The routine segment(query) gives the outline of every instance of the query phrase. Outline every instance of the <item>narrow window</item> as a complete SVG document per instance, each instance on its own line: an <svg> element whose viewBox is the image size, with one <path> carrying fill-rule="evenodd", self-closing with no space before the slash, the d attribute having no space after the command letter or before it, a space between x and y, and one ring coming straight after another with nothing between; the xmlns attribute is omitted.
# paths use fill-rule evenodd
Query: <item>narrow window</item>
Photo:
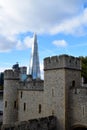
<svg viewBox="0 0 87 130"><path fill-rule="evenodd" d="M75 80L73 80L72 83L72 87L75 87Z"/></svg>
<svg viewBox="0 0 87 130"><path fill-rule="evenodd" d="M5 109L7 106L7 101L5 101Z"/></svg>
<svg viewBox="0 0 87 130"><path fill-rule="evenodd" d="M26 103L24 103L24 112L26 109Z"/></svg>
<svg viewBox="0 0 87 130"><path fill-rule="evenodd" d="M85 115L85 106L82 106L83 116Z"/></svg>
<svg viewBox="0 0 87 130"><path fill-rule="evenodd" d="M23 95L23 94L22 90L21 93L21 99Z"/></svg>
<svg viewBox="0 0 87 130"><path fill-rule="evenodd" d="M41 104L39 104L39 113L41 113Z"/></svg>
<svg viewBox="0 0 87 130"><path fill-rule="evenodd" d="M52 97L54 97L54 89L52 89Z"/></svg>
<svg viewBox="0 0 87 130"><path fill-rule="evenodd" d="M14 101L14 109L17 108L17 103L18 102Z"/></svg>

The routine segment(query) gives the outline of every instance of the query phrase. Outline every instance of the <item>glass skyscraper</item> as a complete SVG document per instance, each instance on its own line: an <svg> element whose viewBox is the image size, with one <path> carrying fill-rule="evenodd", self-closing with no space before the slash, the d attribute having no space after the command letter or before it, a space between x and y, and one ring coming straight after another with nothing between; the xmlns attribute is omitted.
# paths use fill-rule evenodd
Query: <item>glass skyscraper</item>
<svg viewBox="0 0 87 130"><path fill-rule="evenodd" d="M39 60L38 49L37 36L38 35L34 34L34 41L32 46L32 50L30 63L29 70L29 75L31 75L33 79L41 79L40 73L40 69Z"/></svg>

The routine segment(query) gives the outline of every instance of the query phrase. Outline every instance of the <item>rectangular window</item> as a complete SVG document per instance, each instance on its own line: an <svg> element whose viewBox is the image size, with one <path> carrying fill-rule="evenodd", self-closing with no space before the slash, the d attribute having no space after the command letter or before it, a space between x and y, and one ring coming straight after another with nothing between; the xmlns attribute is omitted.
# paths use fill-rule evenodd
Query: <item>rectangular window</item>
<svg viewBox="0 0 87 130"><path fill-rule="evenodd" d="M82 106L83 116L85 115L85 106L86 105Z"/></svg>
<svg viewBox="0 0 87 130"><path fill-rule="evenodd" d="M14 109L17 108L17 103L18 102L14 101Z"/></svg>
<svg viewBox="0 0 87 130"><path fill-rule="evenodd" d="M85 105L82 105L81 107L82 113L83 118L85 115Z"/></svg>
<svg viewBox="0 0 87 130"><path fill-rule="evenodd" d="M72 87L75 87L75 80L73 80L72 83Z"/></svg>
<svg viewBox="0 0 87 130"><path fill-rule="evenodd" d="M83 117L84 115L84 106L83 108Z"/></svg>
<svg viewBox="0 0 87 130"><path fill-rule="evenodd" d="M26 103L24 103L24 112L26 109Z"/></svg>
<svg viewBox="0 0 87 130"><path fill-rule="evenodd" d="M7 101L5 101L5 109L7 106Z"/></svg>
<svg viewBox="0 0 87 130"><path fill-rule="evenodd" d="M41 104L39 104L39 113L41 113Z"/></svg>
<svg viewBox="0 0 87 130"><path fill-rule="evenodd" d="M21 93L21 99L23 95L23 94L22 90Z"/></svg>
<svg viewBox="0 0 87 130"><path fill-rule="evenodd" d="M54 89L52 89L52 97L54 97Z"/></svg>

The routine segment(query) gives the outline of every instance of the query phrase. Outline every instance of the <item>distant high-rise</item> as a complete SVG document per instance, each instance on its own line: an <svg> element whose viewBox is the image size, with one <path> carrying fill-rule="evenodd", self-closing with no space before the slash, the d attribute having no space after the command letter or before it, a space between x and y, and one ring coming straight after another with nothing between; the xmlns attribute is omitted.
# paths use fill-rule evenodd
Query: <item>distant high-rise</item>
<svg viewBox="0 0 87 130"><path fill-rule="evenodd" d="M34 41L32 47L32 51L30 63L29 70L29 75L32 75L32 78L35 79L40 79L41 78L40 73L40 67L39 62L38 49L37 39L37 35L35 33L34 36Z"/></svg>

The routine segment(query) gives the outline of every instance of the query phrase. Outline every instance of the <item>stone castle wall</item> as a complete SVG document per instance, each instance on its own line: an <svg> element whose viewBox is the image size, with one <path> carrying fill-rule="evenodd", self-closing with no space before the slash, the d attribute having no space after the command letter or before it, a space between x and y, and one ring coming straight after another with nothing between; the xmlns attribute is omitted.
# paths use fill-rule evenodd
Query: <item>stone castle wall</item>
<svg viewBox="0 0 87 130"><path fill-rule="evenodd" d="M43 117L44 117L44 100L43 102L44 98L44 86L43 82L44 84L43 80L30 80L32 81L21 82L19 83L18 92L18 103L19 101L18 107L18 111L19 109L18 114L18 120L21 121L32 119Z"/></svg>
<svg viewBox="0 0 87 130"><path fill-rule="evenodd" d="M19 107L18 111L19 109L18 114L18 120L21 121L32 119L36 119L42 117L44 117L44 101L43 103L44 98L43 95L44 97L44 92L42 91L33 91L23 90L19 90L18 93L18 102L19 100L18 109Z"/></svg>
<svg viewBox="0 0 87 130"><path fill-rule="evenodd" d="M61 56L57 56L49 57L44 59L44 70L51 69L58 69L65 68L69 68L72 69L70 68L75 69L81 69L81 64L79 58L71 56L65 55L59 55Z"/></svg>
<svg viewBox="0 0 87 130"><path fill-rule="evenodd" d="M15 124L10 130L14 129L15 130L19 130L19 128L22 130L26 129L27 130L27 126L33 130L33 129L38 130L47 130L49 125L49 121L51 123L47 117L45 120L45 116L46 117L52 116L50 117L56 116L58 121L58 125L57 129L60 130L70 130L71 126L75 125L76 124L81 124L86 125L87 123L87 91L86 87L81 87L81 66L80 59L75 57L64 55L60 55L62 56L57 56L45 58L44 61L44 84L43 86L43 81L37 80L39 81L29 79L25 82L21 82L19 79L19 75L17 71L9 70L5 71L4 92L4 117L3 124L10 124L15 123L17 120L22 123ZM3 126L3 130L5 130L5 127L9 128L8 126L4 125ZM25 120L29 120L32 119L32 121L29 121L24 123ZM17 105L14 103L18 103L17 107L13 105ZM50 129L48 130L56 130L54 129L48 128ZM47 124L45 124L41 122L45 122ZM43 118L41 119L37 120L39 119L37 118ZM34 129L34 125L36 126ZM43 127L46 126L46 128Z"/></svg>
<svg viewBox="0 0 87 130"><path fill-rule="evenodd" d="M19 71L14 71L11 69L9 70L5 70L4 75L4 80L7 79L5 80L9 80L14 79L12 80L16 79L19 79Z"/></svg>
<svg viewBox="0 0 87 130"><path fill-rule="evenodd" d="M47 116L51 115L55 115L57 117L59 124L59 130L65 130L65 82L64 71L62 70L51 70L53 71L47 70L49 71L45 71L44 74L45 77L44 82L45 87L44 88L44 97L45 111L45 115Z"/></svg>
<svg viewBox="0 0 87 130"><path fill-rule="evenodd" d="M80 82L81 76L80 72L81 68L80 60L81 59L70 56L65 55L61 55L61 56L52 57L44 59L44 85L45 105L46 115L50 115L52 114L56 115L59 123L59 130L68 130L69 128L68 119L69 121L69 112L68 110L69 106L72 106L72 104L69 104L69 93L71 86L75 87L80 86Z"/></svg>
<svg viewBox="0 0 87 130"><path fill-rule="evenodd" d="M44 81L42 80L30 80L32 81L20 82L19 81L19 85L18 90L24 90L37 91L43 91L44 89Z"/></svg>
<svg viewBox="0 0 87 130"><path fill-rule="evenodd" d="M77 87L81 87L81 74L80 70L76 69L78 70L74 69L65 69L65 81L66 95L66 117L67 121L66 119L66 124L68 124L68 126L66 127L71 127L69 125L70 125L69 121L70 119L70 115L69 110L70 112L70 108L72 105L74 109L73 103L71 102L70 101L71 96L70 93L74 88L75 91ZM71 108L71 113L73 113L72 109ZM66 128L69 129L70 129L70 128Z"/></svg>
<svg viewBox="0 0 87 130"><path fill-rule="evenodd" d="M17 106L18 102L18 97L17 99L18 95L18 91L17 90L19 77L19 73L17 72L12 71L14 70L6 70L4 73L4 98L3 96L4 100L3 105L4 106L3 115L3 124L8 124L13 123L18 120L18 110Z"/></svg>
<svg viewBox="0 0 87 130"><path fill-rule="evenodd" d="M81 125L87 127L87 88L85 87L80 87L76 88L72 88L69 93L69 107L68 111L69 115L69 122L67 122L71 125L70 126L80 125L79 126Z"/></svg>
<svg viewBox="0 0 87 130"><path fill-rule="evenodd" d="M8 125L2 126L2 130L57 130L57 121L56 117L52 116L47 117L41 118L40 118L27 121L23 121L23 122L16 123L13 125Z"/></svg>

